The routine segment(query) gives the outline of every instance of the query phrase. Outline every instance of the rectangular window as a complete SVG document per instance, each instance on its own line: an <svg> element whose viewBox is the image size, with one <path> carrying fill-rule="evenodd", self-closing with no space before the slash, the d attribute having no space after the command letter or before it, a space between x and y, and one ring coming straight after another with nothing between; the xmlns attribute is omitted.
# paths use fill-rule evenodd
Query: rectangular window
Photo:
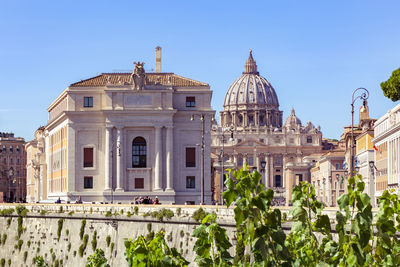
<svg viewBox="0 0 400 267"><path fill-rule="evenodd" d="M85 169L87 167L92 167L94 166L93 161L93 157L94 159L93 155L94 149L92 148L84 148L84 165Z"/></svg>
<svg viewBox="0 0 400 267"><path fill-rule="evenodd" d="M195 188L195 176L186 176L186 188Z"/></svg>
<svg viewBox="0 0 400 267"><path fill-rule="evenodd" d="M281 158L280 157L276 157L275 160L275 165L280 165L281 163Z"/></svg>
<svg viewBox="0 0 400 267"><path fill-rule="evenodd" d="M340 166L340 164L336 163L335 165L335 169L338 170L339 170Z"/></svg>
<svg viewBox="0 0 400 267"><path fill-rule="evenodd" d="M144 189L144 178L135 178L135 188L138 189Z"/></svg>
<svg viewBox="0 0 400 267"><path fill-rule="evenodd" d="M93 187L93 177L91 176L85 176L84 179L84 189L92 189Z"/></svg>
<svg viewBox="0 0 400 267"><path fill-rule="evenodd" d="M186 97L186 107L194 107L196 106L195 97Z"/></svg>
<svg viewBox="0 0 400 267"><path fill-rule="evenodd" d="M262 143L264 143L264 139L260 139L258 140Z"/></svg>
<svg viewBox="0 0 400 267"><path fill-rule="evenodd" d="M186 167L196 167L196 158L195 154L196 152L196 148L192 147L187 147L186 150Z"/></svg>
<svg viewBox="0 0 400 267"><path fill-rule="evenodd" d="M312 138L313 137L309 136L307 138L307 143L312 143Z"/></svg>
<svg viewBox="0 0 400 267"><path fill-rule="evenodd" d="M249 166L253 166L254 164L254 158L253 157L249 157L248 160L248 164Z"/></svg>
<svg viewBox="0 0 400 267"><path fill-rule="evenodd" d="M84 107L93 107L93 97L84 97Z"/></svg>
<svg viewBox="0 0 400 267"><path fill-rule="evenodd" d="M13 147L11 145L9 149L10 153L13 153Z"/></svg>

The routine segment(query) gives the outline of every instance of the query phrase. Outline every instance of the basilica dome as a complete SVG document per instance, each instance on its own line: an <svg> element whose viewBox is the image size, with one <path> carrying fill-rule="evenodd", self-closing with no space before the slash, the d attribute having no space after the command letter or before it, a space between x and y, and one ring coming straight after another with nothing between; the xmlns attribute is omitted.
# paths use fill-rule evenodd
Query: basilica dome
<svg viewBox="0 0 400 267"><path fill-rule="evenodd" d="M301 120L295 115L295 111L294 108L292 108L290 116L287 118L284 125L289 129L292 129L297 127L301 127Z"/></svg>
<svg viewBox="0 0 400 267"><path fill-rule="evenodd" d="M226 94L224 102L224 108L227 109L235 108L242 105L247 106L258 106L259 108L270 109L279 109L279 104L278 99L275 91L271 84L264 77L260 76L257 70L256 62L253 58L251 49L250 54L248 59L245 65L245 70L241 76L232 83Z"/></svg>

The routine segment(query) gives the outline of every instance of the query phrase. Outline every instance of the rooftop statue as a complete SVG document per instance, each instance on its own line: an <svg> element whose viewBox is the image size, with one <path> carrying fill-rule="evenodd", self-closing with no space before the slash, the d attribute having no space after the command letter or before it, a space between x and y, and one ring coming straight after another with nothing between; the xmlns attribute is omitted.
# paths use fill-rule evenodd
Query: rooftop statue
<svg viewBox="0 0 400 267"><path fill-rule="evenodd" d="M145 71L143 65L144 67L145 62L134 62L135 67L133 72L131 76L132 78L133 89L138 90L142 90L144 87L145 78L146 76Z"/></svg>

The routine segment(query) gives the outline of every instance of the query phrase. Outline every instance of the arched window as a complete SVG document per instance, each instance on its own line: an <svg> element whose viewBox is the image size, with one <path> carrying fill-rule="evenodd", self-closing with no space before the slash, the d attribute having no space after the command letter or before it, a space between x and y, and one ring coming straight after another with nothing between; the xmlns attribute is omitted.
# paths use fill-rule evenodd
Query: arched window
<svg viewBox="0 0 400 267"><path fill-rule="evenodd" d="M145 168L146 166L146 157L147 151L146 140L142 137L137 137L133 140L132 145L132 167L135 168Z"/></svg>

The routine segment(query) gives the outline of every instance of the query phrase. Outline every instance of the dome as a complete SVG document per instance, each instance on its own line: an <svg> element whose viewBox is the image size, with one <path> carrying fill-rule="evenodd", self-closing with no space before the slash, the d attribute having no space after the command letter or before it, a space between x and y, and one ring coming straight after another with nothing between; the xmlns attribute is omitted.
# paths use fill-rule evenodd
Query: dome
<svg viewBox="0 0 400 267"><path fill-rule="evenodd" d="M293 129L297 126L301 126L301 120L295 115L295 111L294 108L292 108L290 116L286 119L284 126L288 128Z"/></svg>
<svg viewBox="0 0 400 267"><path fill-rule="evenodd" d="M272 109L277 109L279 106L278 98L274 89L267 79L266 79L258 74L256 62L253 58L251 49L250 54L248 59L245 65L245 70L241 76L236 80L232 84L228 90L225 97L224 103L224 107L243 105L250 105L259 106L263 108Z"/></svg>

